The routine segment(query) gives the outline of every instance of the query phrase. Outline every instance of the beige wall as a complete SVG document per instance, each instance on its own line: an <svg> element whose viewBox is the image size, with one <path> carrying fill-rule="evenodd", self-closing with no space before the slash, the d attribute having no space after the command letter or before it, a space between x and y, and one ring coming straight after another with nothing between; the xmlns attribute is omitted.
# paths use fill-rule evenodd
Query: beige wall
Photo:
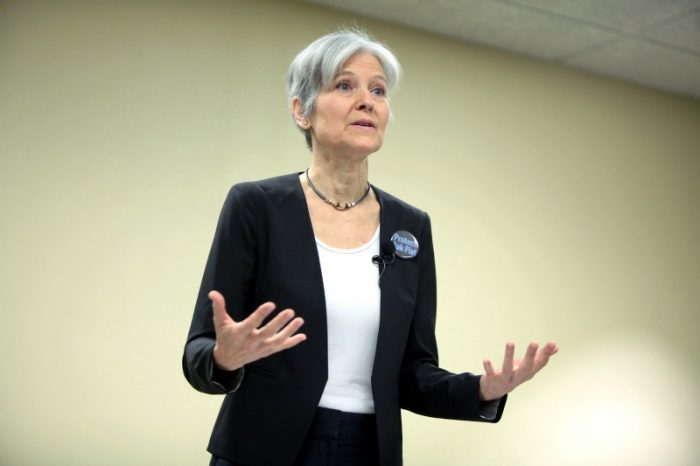
<svg viewBox="0 0 700 466"><path fill-rule="evenodd" d="M305 169L309 157L289 118L284 87L285 68L297 50L317 36L354 21L351 16L290 2L217 1L103 2L63 1L1 1L0 7L0 464L117 465L206 464L205 445L221 399L193 391L181 375L180 356L219 207L230 184ZM500 359L504 342L557 339L562 351L542 375L513 394L502 423L494 426L404 416L406 465L689 465L698 464L700 347L697 336L700 306L700 102L597 77L373 21L357 19L394 48L406 69L385 148L371 158L371 182L432 213L437 255L440 299L438 333L445 368L479 371L483 357Z"/></svg>

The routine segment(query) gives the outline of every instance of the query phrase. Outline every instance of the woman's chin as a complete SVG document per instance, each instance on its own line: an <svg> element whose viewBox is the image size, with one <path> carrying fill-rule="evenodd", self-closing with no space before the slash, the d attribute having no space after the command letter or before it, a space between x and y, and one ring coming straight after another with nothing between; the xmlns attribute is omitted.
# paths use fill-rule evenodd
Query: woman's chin
<svg viewBox="0 0 700 466"><path fill-rule="evenodd" d="M358 153L368 155L378 151L382 146L382 140L378 141L375 139L371 140L363 141L357 141L349 146Z"/></svg>
<svg viewBox="0 0 700 466"><path fill-rule="evenodd" d="M353 143L339 144L326 146L322 151L328 154L343 154L346 156L351 156L358 159L365 158L382 148L382 142L376 142L359 143L355 142ZM317 147L321 146L314 146Z"/></svg>

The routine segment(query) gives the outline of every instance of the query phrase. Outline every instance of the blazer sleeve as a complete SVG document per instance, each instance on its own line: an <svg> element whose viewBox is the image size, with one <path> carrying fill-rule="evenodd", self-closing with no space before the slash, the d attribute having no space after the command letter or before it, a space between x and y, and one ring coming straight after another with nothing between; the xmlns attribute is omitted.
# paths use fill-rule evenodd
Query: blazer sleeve
<svg viewBox="0 0 700 466"><path fill-rule="evenodd" d="M422 415L451 419L498 422L505 406L506 396L496 401L498 403L480 401L479 392L480 376L469 373L454 374L439 367L437 344L435 334L436 312L436 272L430 218L425 213L425 225L419 240L420 250L418 255L420 275L415 309L400 374L400 395L401 407Z"/></svg>
<svg viewBox="0 0 700 466"><path fill-rule="evenodd" d="M223 371L215 368L213 358L213 350L215 342L215 332L213 322L213 308L207 294L213 289L222 293L226 301L227 310L234 320L243 320L250 309L252 290L255 275L256 257L255 211L253 197L247 184L240 184L231 188L223 205L196 302L195 308L182 359L183 372L189 383L196 389L203 392L215 394L227 393L236 390L243 379L243 368L236 371Z"/></svg>

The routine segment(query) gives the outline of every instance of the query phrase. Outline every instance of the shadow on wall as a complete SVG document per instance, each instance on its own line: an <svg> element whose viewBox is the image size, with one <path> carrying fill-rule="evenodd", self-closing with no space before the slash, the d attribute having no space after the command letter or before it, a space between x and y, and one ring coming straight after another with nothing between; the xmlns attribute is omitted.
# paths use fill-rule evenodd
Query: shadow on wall
<svg viewBox="0 0 700 466"><path fill-rule="evenodd" d="M532 459L532 465L568 465L626 466L695 465L700 458L697 440L693 435L700 426L700 411L697 401L698 380L694 380L686 359L668 344L651 335L619 335L591 338L586 347L572 348L559 356L559 382L546 386L526 408L528 418L536 419L544 414L557 413L552 419L543 423L544 429L525 433L522 441L514 443L515 448L541 443L543 439L548 439L549 448L544 451L521 451L522 457Z"/></svg>

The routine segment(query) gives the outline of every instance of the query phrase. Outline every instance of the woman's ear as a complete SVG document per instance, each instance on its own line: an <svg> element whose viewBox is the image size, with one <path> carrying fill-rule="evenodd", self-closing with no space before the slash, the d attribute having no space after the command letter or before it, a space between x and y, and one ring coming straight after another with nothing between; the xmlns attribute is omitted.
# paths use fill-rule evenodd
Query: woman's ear
<svg viewBox="0 0 700 466"><path fill-rule="evenodd" d="M304 130L308 130L311 126L309 120L303 116L303 106L301 100L297 96L293 97L291 102L292 112L293 117L298 127Z"/></svg>

